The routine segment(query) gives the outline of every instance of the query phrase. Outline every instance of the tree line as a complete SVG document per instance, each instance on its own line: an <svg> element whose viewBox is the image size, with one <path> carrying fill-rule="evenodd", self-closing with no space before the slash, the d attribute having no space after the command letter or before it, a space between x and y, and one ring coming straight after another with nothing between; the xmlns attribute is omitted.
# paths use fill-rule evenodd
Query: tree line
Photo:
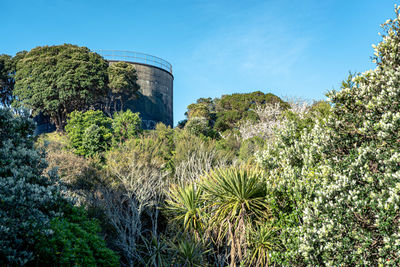
<svg viewBox="0 0 400 267"><path fill-rule="evenodd" d="M13 57L6 55L0 55L0 99L3 106L29 109L34 117L40 113L50 118L51 122L55 124L58 131L63 131L66 124L68 114L75 110L102 109L110 118L112 113L123 109L124 99L136 98L139 88L136 71L132 65L124 62L109 64L99 55L91 51L87 48L69 44L62 45L37 47L28 52L24 51L18 53Z"/></svg>
<svg viewBox="0 0 400 267"><path fill-rule="evenodd" d="M0 263L4 265L54 265L130 266L398 266L400 262L400 103L400 8L396 7L396 17L385 22L382 41L374 47L375 69L350 75L342 82L341 87L328 93L329 101L308 102L283 100L273 95L260 92L226 95L216 99L202 98L187 107L187 119L174 128L159 123L154 130L140 130L140 116L130 112L118 112L111 118L101 111L79 110L70 113L66 118L65 132L45 134L37 137L32 136L33 123L22 114L14 114L4 109L0 109Z"/></svg>

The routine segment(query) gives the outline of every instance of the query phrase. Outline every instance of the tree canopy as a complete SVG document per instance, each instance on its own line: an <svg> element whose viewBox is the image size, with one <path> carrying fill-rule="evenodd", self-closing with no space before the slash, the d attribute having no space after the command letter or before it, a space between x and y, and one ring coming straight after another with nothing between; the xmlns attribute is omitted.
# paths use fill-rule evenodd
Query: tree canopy
<svg viewBox="0 0 400 267"><path fill-rule="evenodd" d="M270 93L266 94L265 93L258 91L250 93L238 93L230 95L224 95L220 98L211 99L211 98L199 98L196 103L189 105L186 114L189 121L196 117L201 117L207 119L210 126L214 128L217 131L222 132L239 126L238 123L245 121L251 121L255 122L259 119L254 109L256 106L264 106L268 104L279 104L284 109L289 107L289 105L278 97Z"/></svg>
<svg viewBox="0 0 400 267"><path fill-rule="evenodd" d="M95 102L99 97L106 94L108 81L107 70L108 64L101 56L91 51L87 48L69 44L64 45L36 47L27 53L23 59L18 62L15 80L15 87L14 92L20 103L33 111L33 115L42 114L50 117L51 121L55 124L58 130L62 130L66 122L67 114L75 110L79 110L84 109Z"/></svg>
<svg viewBox="0 0 400 267"><path fill-rule="evenodd" d="M4 54L0 55L0 103L4 106L8 107L11 105L14 98L13 95L13 91L15 82L15 78L16 66L19 60L23 58L27 52L26 51L22 51L17 53L14 57Z"/></svg>
<svg viewBox="0 0 400 267"><path fill-rule="evenodd" d="M120 111L123 110L124 99L132 99L136 97L136 93L140 87L137 83L137 74L134 65L124 62L118 62L114 63L111 63L108 69L109 84L108 85L110 89L109 93L108 102L106 106L106 112L111 114L110 105L113 104L114 108L113 112L117 112L117 101L119 100Z"/></svg>

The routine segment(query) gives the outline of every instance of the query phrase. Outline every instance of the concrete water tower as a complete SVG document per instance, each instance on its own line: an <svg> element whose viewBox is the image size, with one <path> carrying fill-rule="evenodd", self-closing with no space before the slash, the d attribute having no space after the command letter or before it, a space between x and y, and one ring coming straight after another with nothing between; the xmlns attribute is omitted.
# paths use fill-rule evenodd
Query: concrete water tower
<svg viewBox="0 0 400 267"><path fill-rule="evenodd" d="M153 129L157 122L161 122L172 127L173 125L173 82L174 78L172 72L172 65L168 62L158 57L142 53L129 51L107 50L97 50L96 52L102 56L111 64L114 62L123 61L127 63L133 64L137 72L138 81L137 81L140 86L139 97L134 100L126 100L124 106L134 112L139 112L145 128L148 129Z"/></svg>

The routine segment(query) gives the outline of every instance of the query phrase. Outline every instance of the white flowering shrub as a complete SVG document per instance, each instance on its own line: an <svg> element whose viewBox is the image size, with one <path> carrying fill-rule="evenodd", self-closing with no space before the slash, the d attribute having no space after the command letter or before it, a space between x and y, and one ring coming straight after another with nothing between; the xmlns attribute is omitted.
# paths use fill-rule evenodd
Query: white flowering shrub
<svg viewBox="0 0 400 267"><path fill-rule="evenodd" d="M376 68L353 77L352 81L345 83L341 91L328 93L333 106L327 119L316 120L312 127L302 127L303 120L288 120L277 133L277 140L275 144L269 144L266 150L257 155L258 162L268 170L270 178L268 200L274 212L275 223L280 230L281 249L270 251L271 261L283 265L334 266L400 266L400 21L399 8L396 8L396 19L388 20L383 26L385 30L382 42L374 47Z"/></svg>
<svg viewBox="0 0 400 267"><path fill-rule="evenodd" d="M246 140L255 137L260 137L264 139L273 137L275 129L281 125L282 115L282 109L278 103L274 104L256 107L254 110L257 115L259 119L256 123L249 121L244 122L239 129L242 140Z"/></svg>
<svg viewBox="0 0 400 267"><path fill-rule="evenodd" d="M23 265L34 258L33 252L35 240L41 235L49 236L52 232L49 223L52 218L57 215L57 202L59 190L50 179L40 175L46 165L40 153L33 148L33 123L25 118L13 116L10 111L4 109L0 109L0 220L0 264Z"/></svg>
<svg viewBox="0 0 400 267"><path fill-rule="evenodd" d="M310 109L310 105L309 105L304 101L299 100L295 101L289 101L288 106L283 105L283 106L278 103L267 105L254 107L254 111L257 115L259 121L255 122L249 120L242 123L239 129L241 139L244 140L250 139L256 137L258 137L268 141L270 143L274 142L275 132L285 125L286 120L289 113L294 116L298 116L299 118L303 118L307 114Z"/></svg>
<svg viewBox="0 0 400 267"><path fill-rule="evenodd" d="M256 154L256 158L259 164L265 168L268 175L266 200L270 207L272 212L272 224L278 230L279 236L279 241L275 240L275 242L268 253L270 258L271 263L287 266L298 265L302 265L304 262L303 256L298 253L300 242L298 235L299 227L302 222L302 217L303 211L308 204L314 197L314 189L318 184L317 174L324 172L321 162L322 147L319 144L326 142L326 137L324 134L324 125L316 123L317 119L311 121L305 116L293 113L280 126L275 132L275 142L271 143L266 143L266 149Z"/></svg>
<svg viewBox="0 0 400 267"><path fill-rule="evenodd" d="M325 133L327 140L319 145L323 154L324 175L319 174L320 183L313 200L304 211L303 224L300 229L301 244L299 252L303 255L308 264L334 266L341 265L352 266L357 265L372 266L385 265L400 266L400 260L400 21L399 8L396 7L396 19L388 20L383 26L385 30L382 42L374 47L376 68L354 77L350 86L338 92L331 92L329 96L333 104L332 114L327 123L329 127Z"/></svg>

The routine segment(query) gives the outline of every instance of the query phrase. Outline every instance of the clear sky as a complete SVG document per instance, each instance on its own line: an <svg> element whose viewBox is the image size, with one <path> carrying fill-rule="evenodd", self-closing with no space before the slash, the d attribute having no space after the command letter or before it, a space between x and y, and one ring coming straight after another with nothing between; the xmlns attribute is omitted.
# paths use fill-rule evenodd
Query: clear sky
<svg viewBox="0 0 400 267"><path fill-rule="evenodd" d="M337 87L350 71L361 72L374 67L370 59L373 53L371 45L379 42L380 24L394 16L394 0L287 0L197 1L193 0L179 1L135 1L37 0L33 1L1 0L2 20L0 27L0 53L13 55L18 51L31 49L37 46L69 43L88 47L93 50L100 49L130 50L152 54L167 60L173 65L174 81L174 124L183 119L187 106L201 97L218 97L224 94L256 91L271 92L282 97L298 97L310 100L324 99L327 91Z"/></svg>

